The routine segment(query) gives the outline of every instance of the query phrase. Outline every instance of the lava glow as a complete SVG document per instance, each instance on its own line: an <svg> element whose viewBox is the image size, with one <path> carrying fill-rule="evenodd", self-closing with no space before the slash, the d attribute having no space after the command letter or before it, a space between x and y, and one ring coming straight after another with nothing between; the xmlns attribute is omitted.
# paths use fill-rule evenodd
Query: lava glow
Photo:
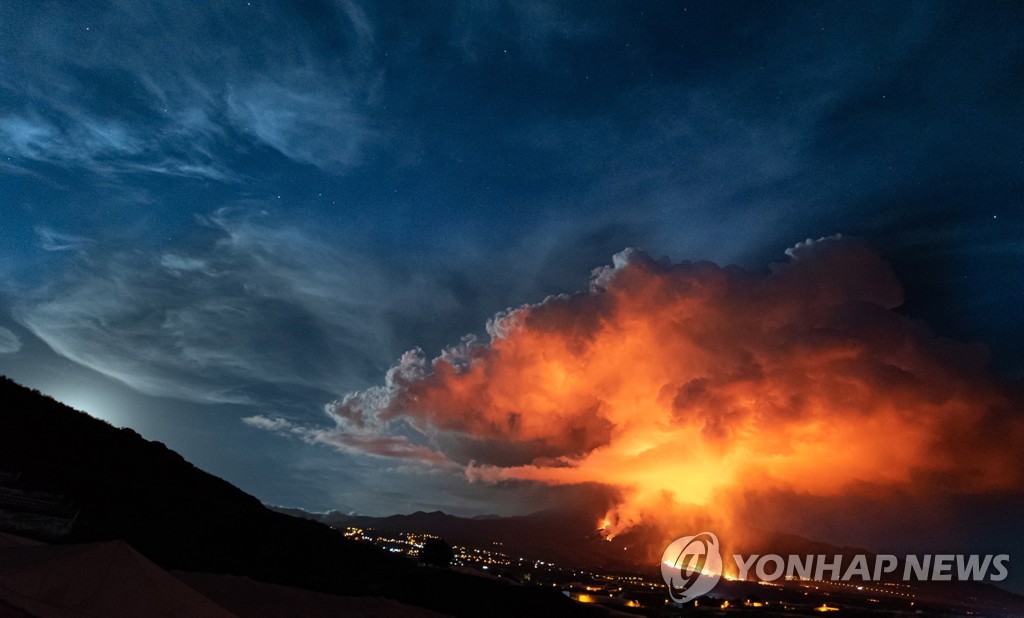
<svg viewBox="0 0 1024 618"><path fill-rule="evenodd" d="M670 264L633 251L617 255L613 267L596 270L588 291L500 313L489 325L489 344L469 340L430 362L418 351L407 353L389 373L386 385L350 395L327 408L338 424L337 444L375 444L390 440L461 466L469 479L476 482L529 481L552 485L593 484L610 487L619 500L609 512L595 515L595 524L609 538L641 522L672 529L682 516L729 525L736 507L749 492L834 496L868 487L926 491L932 486L968 493L1013 488L1021 482L1021 464L1008 445L1024 443L1024 428L1014 408L1018 399L985 373L983 350L936 337L924 325L893 310L902 303L902 289L889 267L872 251L858 242L836 237L800 244L788 252L789 260L762 274L706 263Z"/></svg>

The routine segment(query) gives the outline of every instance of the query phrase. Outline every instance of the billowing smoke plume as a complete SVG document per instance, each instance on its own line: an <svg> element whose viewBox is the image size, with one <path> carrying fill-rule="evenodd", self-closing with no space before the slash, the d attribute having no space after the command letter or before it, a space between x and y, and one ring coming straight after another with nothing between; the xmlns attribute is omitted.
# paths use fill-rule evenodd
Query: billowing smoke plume
<svg viewBox="0 0 1024 618"><path fill-rule="evenodd" d="M639 523L658 524L681 513L703 513L713 504L715 517L726 526L750 492L833 497L868 487L923 493L939 487L964 494L1018 488L1024 476L1014 445L1024 444L1024 427L1016 398L985 372L985 350L934 336L924 324L892 311L902 303L902 288L889 267L870 249L853 239L834 237L799 244L787 252L788 260L763 274L704 262L672 264L630 249L615 256L613 266L595 270L588 290L503 312L488 322L489 344L469 338L430 361L418 350L406 353L388 373L385 385L347 396L327 407L337 424L334 442L384 455L421 457L461 466L469 480L490 483L521 479L554 485L597 483L616 490L621 502L601 519L609 536Z"/></svg>

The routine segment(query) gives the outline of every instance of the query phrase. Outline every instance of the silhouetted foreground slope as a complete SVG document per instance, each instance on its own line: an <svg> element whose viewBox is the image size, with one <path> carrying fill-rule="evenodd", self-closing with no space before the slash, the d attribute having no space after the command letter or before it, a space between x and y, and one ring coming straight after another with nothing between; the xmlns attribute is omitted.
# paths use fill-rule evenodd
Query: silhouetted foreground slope
<svg viewBox="0 0 1024 618"><path fill-rule="evenodd" d="M4 378L0 378L0 471L20 472L23 485L62 494L74 501L80 512L68 543L121 539L165 569L242 575L256 580L336 594L381 596L455 615L595 615L595 609L575 604L554 591L515 586L436 569L417 567L412 561L386 553L370 545L347 540L323 524L268 510L255 498L192 465L160 443L145 440L132 430L115 428Z"/></svg>
<svg viewBox="0 0 1024 618"><path fill-rule="evenodd" d="M172 574L151 562L123 541L52 545L0 533L0 618L66 618L87 616L109 618L240 618L333 618L339 616L373 616L377 618L444 618L444 614L382 598L332 595L260 582L234 575L176 572Z"/></svg>
<svg viewBox="0 0 1024 618"><path fill-rule="evenodd" d="M184 616L199 618L233 618L237 616L145 558L123 541L114 541L53 546L29 541L0 533L0 617L10 615L49 618L69 616L146 616L150 618L173 618Z"/></svg>

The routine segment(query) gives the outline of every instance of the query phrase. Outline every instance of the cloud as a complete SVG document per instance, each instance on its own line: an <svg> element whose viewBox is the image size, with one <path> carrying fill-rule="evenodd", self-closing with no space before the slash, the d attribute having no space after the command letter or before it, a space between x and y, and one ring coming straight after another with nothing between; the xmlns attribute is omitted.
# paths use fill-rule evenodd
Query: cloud
<svg viewBox="0 0 1024 618"><path fill-rule="evenodd" d="M290 422L281 418L273 418L261 415L248 416L241 419L244 424L261 429L285 434L290 432L296 427Z"/></svg>
<svg viewBox="0 0 1024 618"><path fill-rule="evenodd" d="M22 343L19 337L9 329L0 326L0 354L11 354L20 351L22 347Z"/></svg>
<svg viewBox="0 0 1024 618"><path fill-rule="evenodd" d="M90 242L90 239L84 237L58 232L47 227L43 226L36 226L35 231L39 239L40 247L46 251L75 251L80 250Z"/></svg>
<svg viewBox="0 0 1024 618"><path fill-rule="evenodd" d="M437 284L384 266L346 250L306 229L271 223L268 216L226 209L202 218L195 234L209 239L178 250L126 250L97 243L76 245L66 237L50 233L45 236L53 249L78 248L63 276L39 288L21 291L14 312L17 320L61 355L149 394L206 402L254 403L280 396L283 388L335 392L340 382L358 383L370 379L400 348L393 339L396 322L418 323L451 304L443 289L427 294Z"/></svg>
<svg viewBox="0 0 1024 618"><path fill-rule="evenodd" d="M0 132L8 146L7 152L27 158L46 161L74 162L118 156L133 156L141 150L141 146L129 133L126 127L116 122L84 121L64 129L37 117L31 119L18 116L0 117Z"/></svg>
<svg viewBox="0 0 1024 618"><path fill-rule="evenodd" d="M168 129L144 131L145 137L137 130L119 122L101 121L82 113L76 113L63 119L65 126L61 126L38 117L28 118L15 115L0 117L0 144L0 152L22 159L52 164L81 166L102 174L145 172L176 176L204 178L223 181L232 180L236 177L194 147L190 152L180 149L184 145L168 139ZM200 140L202 136L186 131L181 137L185 139Z"/></svg>
<svg viewBox="0 0 1024 618"><path fill-rule="evenodd" d="M376 133L358 110L357 103L351 99L351 94L330 89L317 82L314 75L289 87L279 83L261 82L232 89L226 100L230 118L238 125L252 132L255 137L293 160L319 166L329 170L340 170L359 162L362 148Z"/></svg>
<svg viewBox="0 0 1024 618"><path fill-rule="evenodd" d="M0 21L20 24L0 38L0 51L11 61L0 81L0 153L12 158L11 164L31 168L33 163L80 167L101 175L150 174L238 183L248 177L239 161L263 144L298 162L337 172L359 163L363 146L380 135L372 129L365 110L379 77L368 61L374 44L374 25L358 5L347 1L314 6L224 6L195 11L167 5L158 11L140 9L129 2L117 2L84 15L45 7L31 14L0 15ZM243 33L262 31L258 47Z"/></svg>
<svg viewBox="0 0 1024 618"><path fill-rule="evenodd" d="M255 428L273 432L283 436L297 437L311 444L324 444L342 452L363 455L371 455L384 458L412 460L420 464L431 463L441 467L452 465L444 456L421 444L414 444L405 436L382 436L342 434L328 430L312 428L297 424L283 418L255 415L241 419L243 423Z"/></svg>
<svg viewBox="0 0 1024 618"><path fill-rule="evenodd" d="M733 525L751 496L805 495L834 498L878 488L924 495L940 492L975 494L1018 489L1024 470L1014 448L1024 437L1019 394L986 373L984 349L937 337L924 325L898 313L903 290L888 265L860 241L838 236L800 243L787 252L788 259L762 274L705 262L672 264L632 250L615 255L613 266L595 270L588 290L501 312L488 323L489 344L470 337L430 361L419 349L407 352L388 372L383 385L349 394L326 407L335 424L332 441L380 455L375 441L404 436L430 447L424 459L459 464L469 480L487 483L526 481L557 486L598 483L620 492L623 500L605 517L609 534L713 505L723 526Z"/></svg>
<svg viewBox="0 0 1024 618"><path fill-rule="evenodd" d="M375 39L374 26L372 22L357 2L350 0L342 0L335 4L344 16L345 26L350 27L355 36L356 42L358 48L365 50L373 44Z"/></svg>
<svg viewBox="0 0 1024 618"><path fill-rule="evenodd" d="M160 265L170 272L178 275L188 273L204 273L209 275L214 274L210 268L207 260L193 257L179 255L171 253L167 253L160 257Z"/></svg>

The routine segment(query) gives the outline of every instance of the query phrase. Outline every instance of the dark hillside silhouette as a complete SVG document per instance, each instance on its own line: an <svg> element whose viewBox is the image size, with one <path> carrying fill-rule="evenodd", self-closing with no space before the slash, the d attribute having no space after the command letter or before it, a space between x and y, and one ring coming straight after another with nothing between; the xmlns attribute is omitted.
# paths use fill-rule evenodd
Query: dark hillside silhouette
<svg viewBox="0 0 1024 618"><path fill-rule="evenodd" d="M413 560L391 555L371 545L348 540L324 524L269 510L260 501L219 478L203 472L160 443L147 441L130 429L118 429L4 378L0 380L0 470L20 474L20 483L29 488L63 495L74 502L80 513L66 542L86 542L122 539L164 569L242 575L256 580L336 594L381 596L455 615L476 615L485 610L488 615L600 615L601 611L575 604L554 591L515 586L443 570L420 568Z"/></svg>

